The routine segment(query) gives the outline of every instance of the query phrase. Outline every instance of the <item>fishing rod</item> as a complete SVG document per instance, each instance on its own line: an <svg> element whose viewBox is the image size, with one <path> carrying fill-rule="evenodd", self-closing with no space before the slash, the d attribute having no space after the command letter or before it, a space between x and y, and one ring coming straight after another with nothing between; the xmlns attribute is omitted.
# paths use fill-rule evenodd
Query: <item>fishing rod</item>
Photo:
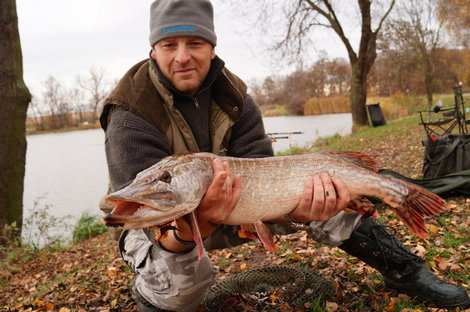
<svg viewBox="0 0 470 312"><path fill-rule="evenodd" d="M277 132L267 133L267 135L271 137L272 142L276 142L279 139L289 139L291 135L298 134L302 134L305 132L298 131L295 131L291 132Z"/></svg>

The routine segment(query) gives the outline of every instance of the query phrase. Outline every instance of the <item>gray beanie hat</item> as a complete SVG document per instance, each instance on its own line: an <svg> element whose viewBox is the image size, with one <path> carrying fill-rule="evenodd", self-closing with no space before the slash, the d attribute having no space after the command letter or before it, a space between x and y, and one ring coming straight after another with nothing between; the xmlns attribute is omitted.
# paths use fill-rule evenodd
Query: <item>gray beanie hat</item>
<svg viewBox="0 0 470 312"><path fill-rule="evenodd" d="M156 0L151 4L150 11L150 34L149 38L150 44L153 47L155 43L163 39L171 37L198 37L204 39L209 42L215 47L217 39L214 29L213 16L213 8L210 0Z"/></svg>

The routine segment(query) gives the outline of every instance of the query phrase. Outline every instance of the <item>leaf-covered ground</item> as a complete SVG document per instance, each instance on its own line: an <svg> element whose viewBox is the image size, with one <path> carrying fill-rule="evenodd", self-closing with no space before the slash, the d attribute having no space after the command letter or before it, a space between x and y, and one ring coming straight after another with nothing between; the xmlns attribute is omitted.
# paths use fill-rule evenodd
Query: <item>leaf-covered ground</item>
<svg viewBox="0 0 470 312"><path fill-rule="evenodd" d="M118 256L117 248L108 233L74 245L69 249L31 253L17 249L3 250L1 254L0 277L0 311L137 311L131 292L132 274ZM223 280L239 272L274 265L294 265L315 270L334 282L335 292L322 309L307 306L304 310L319 311L445 311L417 304L409 298L386 289L380 275L370 267L336 248L330 248L315 243L301 232L279 237L277 253L273 254L263 249L257 241L234 248L210 252L210 256L217 271L217 278ZM427 220L427 226L431 236L427 239L420 239L414 236L388 211L381 211L381 221L394 228L401 240L415 252L425 258L434 273L446 280L460 285L470 292L470 198L457 197L448 200L446 209L440 216ZM353 137L334 142L328 148L361 151L374 157L381 167L392 169L408 176L419 176L422 164L423 150L420 139L425 135L416 122L404 121L376 129L366 130ZM278 304L280 311L295 311L287 305ZM276 296L269 296L269 300L276 301Z"/></svg>

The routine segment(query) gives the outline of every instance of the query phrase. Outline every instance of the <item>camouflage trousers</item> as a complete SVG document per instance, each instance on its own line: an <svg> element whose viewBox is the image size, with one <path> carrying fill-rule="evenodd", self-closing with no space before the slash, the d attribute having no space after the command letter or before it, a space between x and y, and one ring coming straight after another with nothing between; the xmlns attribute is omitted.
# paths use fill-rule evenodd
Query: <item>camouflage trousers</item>
<svg viewBox="0 0 470 312"><path fill-rule="evenodd" d="M206 252L200 261L197 256L197 248L184 253L173 253L165 250L153 239L154 233L150 230L127 230L122 233L119 240L119 249L123 259L135 274L135 289L151 304L161 309L173 311L194 311L201 304L207 289L215 283L215 271ZM311 222L307 231L314 240L330 246L337 246L349 238L352 232L362 224L362 215L354 212L340 212L338 215L325 222ZM238 237L236 226L222 225L208 238L204 242L205 249L209 250L234 247L250 240ZM268 225L274 234L282 235L296 232L288 224L272 224Z"/></svg>

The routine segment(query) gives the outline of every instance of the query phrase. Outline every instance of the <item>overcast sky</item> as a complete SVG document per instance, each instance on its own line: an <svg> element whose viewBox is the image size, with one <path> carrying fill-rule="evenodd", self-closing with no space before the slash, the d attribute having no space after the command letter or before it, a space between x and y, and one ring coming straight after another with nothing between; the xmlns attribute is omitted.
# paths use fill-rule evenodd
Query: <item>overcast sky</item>
<svg viewBox="0 0 470 312"><path fill-rule="evenodd" d="M85 75L91 67L102 67L110 80L118 79L134 64L147 57L150 49L148 41L148 24L150 0L85 0L75 1L53 0L17 0L19 27L23 53L24 78L33 95L40 96L42 92L42 84L50 75L67 85L72 85L76 74ZM278 73L280 69L272 67L272 56L268 53L261 53L267 47L261 42L267 42L266 38L258 37L246 30L250 27L247 20L234 14L227 4L219 0L212 0L215 13L215 25L218 41L216 52L225 62L229 69L246 81L255 78L262 78L273 73ZM346 56L345 50L337 41L334 34L325 30L318 32L318 50L326 49L332 57ZM283 74L293 69L285 68Z"/></svg>

